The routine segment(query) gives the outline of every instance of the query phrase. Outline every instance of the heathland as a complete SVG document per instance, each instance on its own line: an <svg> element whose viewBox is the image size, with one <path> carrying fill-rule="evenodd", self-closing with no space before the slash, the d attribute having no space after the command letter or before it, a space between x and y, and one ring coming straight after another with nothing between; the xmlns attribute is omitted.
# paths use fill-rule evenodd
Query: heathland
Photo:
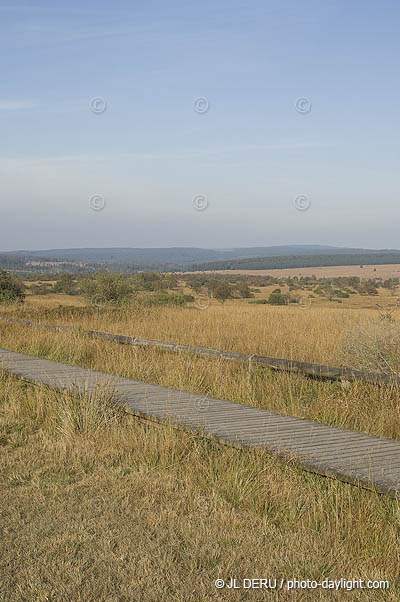
<svg viewBox="0 0 400 602"><path fill-rule="evenodd" d="M399 600L400 502L332 480L302 472L289 463L282 463L265 453L229 449L184 432L139 421L127 415L100 392L90 399L63 394L27 384L3 373L0 380L1 510L0 598L9 601L76 600L91 601L248 599L246 591L215 590L214 579L265 577L315 579L361 578L391 581L390 590L352 591L353 600ZM73 325L74 331L57 332L0 321L1 347L255 406L386 437L400 439L400 411L398 387L314 381L300 375L274 373L259 367L192 355L130 346L88 338L83 331L89 329L298 360L395 372L399 371L398 279L390 277L363 280L351 275L332 278L305 278L234 275L138 275L126 277L101 274L90 279L55 276L26 281L25 303L2 304L0 314L45 323ZM296 591L297 599L343 600L344 591ZM287 592L270 591L269 599L286 600ZM266 591L250 591L254 600L265 599Z"/></svg>

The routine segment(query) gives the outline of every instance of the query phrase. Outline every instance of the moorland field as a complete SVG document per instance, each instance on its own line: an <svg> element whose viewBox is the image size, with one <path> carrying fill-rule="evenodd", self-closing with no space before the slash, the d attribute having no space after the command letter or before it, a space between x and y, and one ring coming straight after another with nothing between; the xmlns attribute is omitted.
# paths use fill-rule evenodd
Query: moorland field
<svg viewBox="0 0 400 602"><path fill-rule="evenodd" d="M37 387L2 373L0 381L1 542L0 565L0 598L9 601L181 600L249 600L246 591L215 590L215 578L278 577L311 579L342 578L388 579L390 590L348 592L353 600L399 600L400 503L353 486L300 471L289 462L283 463L265 453L234 450L184 432L134 419L99 392L90 400ZM236 274L119 277L124 299L108 300L99 286L73 279L61 285L59 275L26 280L25 303L0 304L0 315L77 327L72 332L57 332L0 321L0 347L268 409L389 438L400 439L400 395L396 386L314 381L298 374L273 373L261 367L188 354L126 346L85 336L86 329L320 363L396 372L400 369L399 338L400 311L397 307L398 283L393 275L379 281L364 281L345 274L304 279ZM343 600L344 591L293 591L294 600ZM284 601L289 594L271 590L267 599ZM266 591L251 590L252 600L266 599ZM129 295L121 284L122 277L133 287ZM112 282L102 275L103 285Z"/></svg>
<svg viewBox="0 0 400 602"><path fill-rule="evenodd" d="M258 270L251 269L245 270L233 270L219 271L219 273L246 275L263 275L279 277L291 277L295 276L300 277L311 277L313 274L319 278L331 278L356 276L365 279L380 277L381 278L395 278L400 276L400 266L397 264L373 265L366 264L361 267L360 265L338 266L314 267L308 267Z"/></svg>

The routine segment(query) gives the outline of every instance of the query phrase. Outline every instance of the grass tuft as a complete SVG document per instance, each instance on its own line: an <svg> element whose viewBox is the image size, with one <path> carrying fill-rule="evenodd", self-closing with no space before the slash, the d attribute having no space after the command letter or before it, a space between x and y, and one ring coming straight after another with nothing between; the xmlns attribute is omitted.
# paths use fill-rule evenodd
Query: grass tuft
<svg viewBox="0 0 400 602"><path fill-rule="evenodd" d="M386 374L394 374L398 376L400 373L400 325L394 321L378 319L355 325L349 330L344 341L343 348L342 362L349 366L359 369L374 371L379 371Z"/></svg>
<svg viewBox="0 0 400 602"><path fill-rule="evenodd" d="M57 403L55 408L56 430L62 436L67 438L70 437L95 435L119 424L122 418L124 411L117 399L111 394L102 390L101 388L97 388L93 393L86 394L78 391L74 393L66 391L57 399Z"/></svg>

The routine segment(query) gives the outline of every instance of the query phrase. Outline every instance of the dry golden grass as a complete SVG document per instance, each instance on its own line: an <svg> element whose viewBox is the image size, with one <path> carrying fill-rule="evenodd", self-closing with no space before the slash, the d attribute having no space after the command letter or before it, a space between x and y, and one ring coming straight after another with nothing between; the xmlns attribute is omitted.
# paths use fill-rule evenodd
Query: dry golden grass
<svg viewBox="0 0 400 602"><path fill-rule="evenodd" d="M267 275L277 277L310 276L315 275L319 278L325 278L351 276L358 276L365 279L372 278L378 278L380 277L385 279L400 276L400 264L384 264L382 265L365 265L361 269L359 265L353 266L337 266L292 268L276 269L254 270L221 270L216 273L221 274L221 273L230 274L257 275Z"/></svg>
<svg viewBox="0 0 400 602"><path fill-rule="evenodd" d="M349 310L347 306L327 301L321 307L314 298L309 309L302 309L296 304L285 306L254 305L242 300L228 300L222 305L212 298L208 309L200 310L193 306L181 307L141 307L134 303L119 310L93 309L86 311L58 311L48 300L48 296L43 297L37 296L37 303L23 306L2 306L0 313L37 320L70 325L128 335L250 353L322 363L335 363L340 348L347 332L356 324L366 324L370 321L379 320L379 314L375 306L378 302L387 309L394 306L394 297L359 297L359 303L369 304L369 309ZM82 305L84 301L79 297L71 297ZM400 310L393 314L400 318Z"/></svg>
<svg viewBox="0 0 400 602"><path fill-rule="evenodd" d="M287 293L298 301L301 299L307 299L311 307L315 309L344 310L350 309L365 310L372 310L374 314L378 314L377 305L389 309L396 307L398 294L383 288L378 288L378 295L370 296L365 296L358 294L353 294L348 298L341 299L337 298L330 300L326 297L317 295L310 290L300 290L290 291L288 285L278 285L283 293ZM267 299L271 292L277 288L276 284L263 287L257 287L260 292L254 293L254 299ZM230 305L248 305L248 300L237 300L228 302Z"/></svg>
<svg viewBox="0 0 400 602"><path fill-rule="evenodd" d="M142 381L248 404L282 413L311 419L335 426L340 426L386 437L400 438L400 407L397 387L367 385L356 381L345 389L339 382L318 382L299 375L272 372L262 367L190 354L121 345L113 342L89 338L78 330L73 332L52 332L39 327L34 328L0 322L0 346L14 350L120 375ZM341 338L346 327L345 318L352 326L351 312L312 310L304 311L287 307L246 306L244 312L233 306L214 306L205 311L186 309L154 308L123 310L115 312L104 310L69 318L64 314L51 317L53 322L63 321L80 327L134 335L156 339L170 340L254 353L334 364L341 347Z"/></svg>
<svg viewBox="0 0 400 602"><path fill-rule="evenodd" d="M89 400L28 385L4 374L0 376L0 596L1 602L136 602L268 599L273 600L343 600L345 593L321 591L276 592L215 590L215 578L277 577L389 579L390 592L360 591L349 594L354 600L398 600L400 596L399 564L400 503L335 481L305 473L262 452L232 450L186 433L142 422L124 414L113 400L98 393ZM0 347L7 348L146 381L275 410L386 437L400 438L400 411L398 389L355 383L344 389L339 383L317 382L298 375L277 374L259 367L186 354L139 348L89 338L81 332L55 332L0 322ZM313 306L309 309L250 305L244 302L212 303L208 309L127 306L118 310L60 310L37 297L37 303L15 308L2 309L2 313L50 323L70 324L77 327L322 363L336 364L349 331L380 321L376 311Z"/></svg>
<svg viewBox="0 0 400 602"><path fill-rule="evenodd" d="M82 297L62 294L52 293L45 295L34 295L29 293L29 290L25 302L27 307L56 307L60 305L67 306L71 306L82 307L86 305L85 301Z"/></svg>
<svg viewBox="0 0 400 602"><path fill-rule="evenodd" d="M0 599L5 602L190 602L218 600L344 600L346 593L318 590L287 593L261 590L215 590L215 578L267 578L338 579L342 578L387 579L392 583L389 591L354 591L348 596L357 601L371 600L396 602L400 595L398 568L400 560L400 503L332 480L304 473L261 452L250 452L221 447L183 432L142 422L120 412L112 399L93 396L90 401L25 384L12 377L0 374Z"/></svg>

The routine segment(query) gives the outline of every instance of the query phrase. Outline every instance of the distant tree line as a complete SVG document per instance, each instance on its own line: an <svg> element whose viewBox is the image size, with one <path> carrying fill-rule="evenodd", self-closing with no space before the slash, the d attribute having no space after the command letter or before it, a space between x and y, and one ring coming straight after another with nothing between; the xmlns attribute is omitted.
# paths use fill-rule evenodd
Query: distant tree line
<svg viewBox="0 0 400 602"><path fill-rule="evenodd" d="M194 271L224 270L235 269L276 269L337 266L356 265L371 265L394 264L400 264L400 252L396 253L373 253L351 254L318 255L307 255L279 256L247 258L224 261L220 261L197 264L193 264L190 269Z"/></svg>

